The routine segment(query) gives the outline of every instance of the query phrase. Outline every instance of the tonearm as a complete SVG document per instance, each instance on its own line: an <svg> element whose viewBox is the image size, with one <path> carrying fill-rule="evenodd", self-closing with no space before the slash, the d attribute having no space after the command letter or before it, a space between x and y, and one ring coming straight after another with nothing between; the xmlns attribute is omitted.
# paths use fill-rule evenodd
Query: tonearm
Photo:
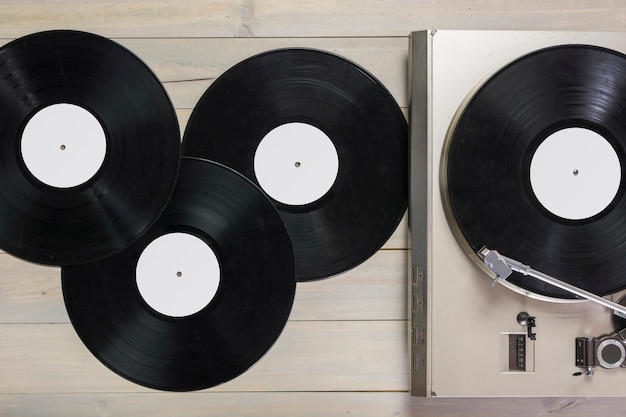
<svg viewBox="0 0 626 417"><path fill-rule="evenodd" d="M584 298L602 305L613 310L614 314L626 319L626 307L606 299L533 269L529 266L525 265L520 262L502 255L495 250L491 250L484 247L477 252L480 257L488 268L496 274L494 281L491 283L494 285L501 280L506 280L509 275L514 271L526 276L530 276L567 291L581 298Z"/></svg>

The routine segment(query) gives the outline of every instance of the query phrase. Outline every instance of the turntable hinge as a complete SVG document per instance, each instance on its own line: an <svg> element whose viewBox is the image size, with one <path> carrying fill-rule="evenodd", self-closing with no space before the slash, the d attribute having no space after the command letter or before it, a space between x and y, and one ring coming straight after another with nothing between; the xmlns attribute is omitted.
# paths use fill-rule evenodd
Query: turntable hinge
<svg viewBox="0 0 626 417"><path fill-rule="evenodd" d="M427 361L427 341L428 333L427 308L427 294L425 274L418 265L412 265L411 272L410 288L411 296L411 318L410 347L411 357L411 392L415 395L426 395L426 390L428 378Z"/></svg>

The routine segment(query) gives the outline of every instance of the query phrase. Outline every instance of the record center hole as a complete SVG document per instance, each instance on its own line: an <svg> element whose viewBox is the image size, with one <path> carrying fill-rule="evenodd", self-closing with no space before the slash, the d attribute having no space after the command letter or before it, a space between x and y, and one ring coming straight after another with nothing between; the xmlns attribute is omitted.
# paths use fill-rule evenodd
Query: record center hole
<svg viewBox="0 0 626 417"><path fill-rule="evenodd" d="M178 271L176 274L177 277L182 277L182 275L183 275L181 271Z"/></svg>

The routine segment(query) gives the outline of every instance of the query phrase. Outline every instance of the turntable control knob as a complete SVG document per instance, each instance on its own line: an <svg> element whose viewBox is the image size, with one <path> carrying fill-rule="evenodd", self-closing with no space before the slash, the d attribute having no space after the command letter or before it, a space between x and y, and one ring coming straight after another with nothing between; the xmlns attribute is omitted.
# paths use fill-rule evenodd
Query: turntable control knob
<svg viewBox="0 0 626 417"><path fill-rule="evenodd" d="M521 325L527 327L527 333L528 337L532 340L536 340L536 333L532 332L532 328L536 327L535 318L534 316L530 316L527 312L520 312L517 316L517 322Z"/></svg>

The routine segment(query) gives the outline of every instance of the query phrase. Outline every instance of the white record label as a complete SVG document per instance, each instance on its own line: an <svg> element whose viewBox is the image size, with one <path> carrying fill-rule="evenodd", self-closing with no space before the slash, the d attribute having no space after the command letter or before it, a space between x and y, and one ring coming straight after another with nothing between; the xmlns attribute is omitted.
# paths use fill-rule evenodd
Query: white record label
<svg viewBox="0 0 626 417"><path fill-rule="evenodd" d="M90 112L79 106L65 103L49 105L35 113L28 121L23 132L21 140L21 151L23 160L27 168L35 178L48 185L59 188L69 188L83 184L95 175L102 165L106 155L106 138L104 130L98 120Z"/></svg>
<svg viewBox="0 0 626 417"><path fill-rule="evenodd" d="M326 194L332 187L337 177L339 166L339 159L335 146L328 136L319 129L307 123L293 122L278 126L268 133L260 142L255 153L254 162L254 171L260 186L272 198L282 203L290 205L302 205L314 202Z"/></svg>
<svg viewBox="0 0 626 417"><path fill-rule="evenodd" d="M210 246L198 237L185 233L177 232L163 235L157 238L147 245L138 259L136 270L136 281L140 294L149 306L161 314L173 317L185 317L198 312L208 305L217 292L220 280L220 269L218 259Z"/></svg>
<svg viewBox="0 0 626 417"><path fill-rule="evenodd" d="M583 128L567 128L558 131L549 136L540 144L532 158L530 169L530 180L533 191L541 204L550 212L562 218L572 220L581 220L594 216L606 208L614 198L619 188L621 179L621 167L619 159L615 151L607 140L596 132Z"/></svg>

